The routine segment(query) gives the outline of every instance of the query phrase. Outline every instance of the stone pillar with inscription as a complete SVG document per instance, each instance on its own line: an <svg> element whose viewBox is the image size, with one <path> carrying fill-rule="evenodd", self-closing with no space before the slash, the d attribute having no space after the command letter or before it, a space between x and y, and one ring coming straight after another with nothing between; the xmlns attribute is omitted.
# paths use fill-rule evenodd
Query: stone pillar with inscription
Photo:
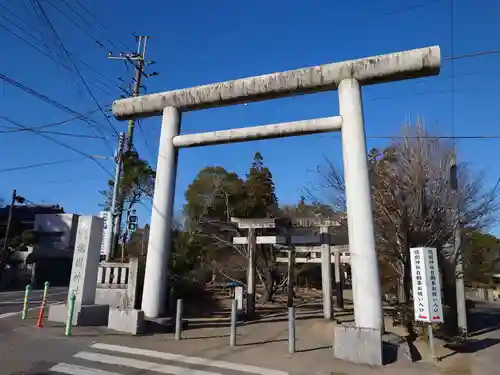
<svg viewBox="0 0 500 375"><path fill-rule="evenodd" d="M78 325L107 325L109 305L95 305L95 296L97 284L97 274L100 258L100 253L103 230L103 219L91 216L82 216L79 219L74 251L68 296L68 300L72 295L76 296L73 324ZM49 321L65 322L67 317L67 305L51 305L49 311Z"/></svg>

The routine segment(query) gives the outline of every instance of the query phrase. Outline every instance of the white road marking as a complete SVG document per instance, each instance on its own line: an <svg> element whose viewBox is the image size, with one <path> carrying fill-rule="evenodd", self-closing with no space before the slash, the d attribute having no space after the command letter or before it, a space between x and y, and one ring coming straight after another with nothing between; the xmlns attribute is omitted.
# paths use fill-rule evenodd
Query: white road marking
<svg viewBox="0 0 500 375"><path fill-rule="evenodd" d="M170 353L156 351L123 346L100 343L92 344L90 348L105 350L127 354L138 355L171 361L174 361L203 366L240 371L254 374L267 375L289 375L288 372L264 368L255 366L208 359L196 357L191 357Z"/></svg>
<svg viewBox="0 0 500 375"><path fill-rule="evenodd" d="M22 296L24 296L25 290L18 290L16 291L10 291L0 292L0 297L4 296L8 296L14 294L18 294ZM49 288L50 291L54 291L56 292L66 290L67 292L68 288L66 287L55 287L53 288ZM31 290L31 293L38 293L43 294L44 289L38 289L34 290Z"/></svg>
<svg viewBox="0 0 500 375"><path fill-rule="evenodd" d="M3 313L5 314L0 314L0 320L3 319L18 315L22 314L22 311L13 311L15 312ZM40 309L40 306L37 307L29 308L28 311L32 311L35 310ZM54 305L63 304L64 302L62 301L57 302L51 303Z"/></svg>
<svg viewBox="0 0 500 375"><path fill-rule="evenodd" d="M80 366L63 363L58 363L58 364L49 369L49 371L52 371L66 374L75 375L123 375L123 374L96 369L83 366Z"/></svg>
<svg viewBox="0 0 500 375"><path fill-rule="evenodd" d="M14 304L21 304L24 302L24 298L25 297L14 300L2 301L0 301L0 307L1 305ZM43 295L41 295L36 298L31 297L31 298L27 299L30 304L35 303L41 303L41 299L43 298ZM50 297L67 294L69 292L60 292L56 293L48 294L47 297L49 300L48 302L50 303Z"/></svg>
<svg viewBox="0 0 500 375"><path fill-rule="evenodd" d="M119 365L143 370L175 375L183 375L187 374L194 375L223 375L223 374L199 370L194 370L176 366L168 365L152 362L138 360L130 358L114 356L96 353L86 352L82 351L74 355L73 357L91 361L108 364Z"/></svg>

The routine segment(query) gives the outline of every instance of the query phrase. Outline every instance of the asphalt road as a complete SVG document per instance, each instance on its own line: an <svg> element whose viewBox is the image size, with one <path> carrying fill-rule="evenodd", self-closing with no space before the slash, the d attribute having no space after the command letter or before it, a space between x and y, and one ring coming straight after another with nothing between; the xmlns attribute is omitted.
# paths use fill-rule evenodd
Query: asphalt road
<svg viewBox="0 0 500 375"><path fill-rule="evenodd" d="M8 291L6 292L0 292L0 319L2 319L19 314L20 314L23 308L24 295L25 291ZM55 287L53 288L49 288L48 303L64 302L67 299L68 287ZM37 289L31 291L28 301L29 301L28 305L30 310L35 310L40 306L43 294L43 289Z"/></svg>

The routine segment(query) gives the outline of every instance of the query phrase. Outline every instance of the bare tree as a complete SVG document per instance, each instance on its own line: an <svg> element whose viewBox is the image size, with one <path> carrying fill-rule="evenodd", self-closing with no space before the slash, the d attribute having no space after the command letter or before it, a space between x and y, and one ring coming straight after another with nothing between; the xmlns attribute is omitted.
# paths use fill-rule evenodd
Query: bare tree
<svg viewBox="0 0 500 375"><path fill-rule="evenodd" d="M407 124L403 126L401 136L382 150L372 150L369 154L369 163L377 250L381 261L382 277L390 275L385 281L392 287L396 286L390 276L396 276L399 303L407 303L411 298L411 275L409 253L410 248L416 246L430 246L438 248L445 284L451 285L455 277L454 270L450 272L444 265L452 254L446 251L446 245L450 243L458 222L464 228L484 229L493 223L498 206L495 194L496 186L492 189L484 189L482 176L471 173L467 165L463 164L458 166L458 192L450 188L450 167L455 157L453 147L440 139L429 135L420 120L413 126ZM324 167L317 168L320 180L335 205L341 207L345 206L344 192L345 188L342 174L329 160ZM454 291L450 288L449 293L445 293L445 304L448 297L454 295Z"/></svg>

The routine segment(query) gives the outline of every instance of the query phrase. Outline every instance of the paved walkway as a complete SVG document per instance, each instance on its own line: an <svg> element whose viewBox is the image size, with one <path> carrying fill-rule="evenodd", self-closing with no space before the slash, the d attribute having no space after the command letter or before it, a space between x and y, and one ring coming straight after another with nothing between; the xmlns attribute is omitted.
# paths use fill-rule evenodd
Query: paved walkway
<svg viewBox="0 0 500 375"><path fill-rule="evenodd" d="M404 362L397 363L381 368L375 368L357 365L333 359L331 346L332 330L333 326L319 318L298 320L296 331L297 335L296 352L292 356L288 352L288 336L286 319L280 321L252 324L248 324L238 327L237 346L233 348L229 346L228 326L191 329L184 331L182 341L173 341L173 335L160 335L146 336L142 338L109 336L103 340L107 343L183 355L183 356L203 358L213 361L225 361L242 365L256 366L280 371L279 374L302 375L364 375L379 374L420 375L424 372L431 375L437 372L432 364L422 362L415 364Z"/></svg>
<svg viewBox="0 0 500 375"><path fill-rule="evenodd" d="M142 349L135 347L102 343L95 343L88 348L73 355L71 359L65 362L60 362L49 368L47 374L59 373L77 375L133 375L137 374L152 375L158 373L181 375L250 375L254 374L263 375L288 375L288 372L247 365L239 363L188 356L155 350Z"/></svg>
<svg viewBox="0 0 500 375"><path fill-rule="evenodd" d="M437 374L452 375L489 375L500 374L499 358L500 354L500 332L488 333L477 337L476 353L455 354L443 348L438 348L438 355L446 357L438 364L429 360L424 345L418 345L425 360L413 364L404 358L380 368L357 365L333 359L331 344L333 323L298 313L297 330L297 352L292 355L288 354L287 316L280 317L275 315L272 322L251 322L238 327L237 347L229 347L228 321L218 320L196 321L197 328L192 323L189 330L184 331L182 340L175 341L172 334L164 334L136 337L114 332L103 328L75 327L73 337L65 338L63 325L47 323L43 329L35 329L33 321L24 323L3 337L4 346L0 345L0 361L8 360L9 368L34 370L22 373L28 375L44 375L61 373L80 375L151 375L160 373L186 375L248 375L252 374L271 375L368 375L376 374L393 375L433 375ZM16 366L9 366L16 357L18 361ZM27 360L33 362L34 366L28 366ZM6 318L4 322L11 321L15 318ZM200 327L209 323L212 327Z"/></svg>

